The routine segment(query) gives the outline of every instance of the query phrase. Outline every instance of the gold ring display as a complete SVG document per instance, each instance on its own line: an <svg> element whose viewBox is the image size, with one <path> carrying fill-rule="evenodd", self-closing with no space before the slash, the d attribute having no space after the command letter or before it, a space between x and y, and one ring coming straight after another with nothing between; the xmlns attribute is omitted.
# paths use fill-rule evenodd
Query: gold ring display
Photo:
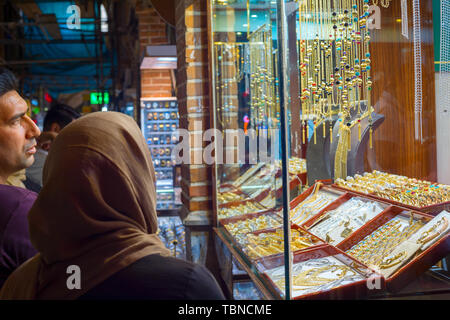
<svg viewBox="0 0 450 320"><path fill-rule="evenodd" d="M364 193L377 195L382 198L394 200L401 203L417 207L424 207L450 201L450 186L412 178L408 178L404 176L389 174L374 170L373 172L346 178L347 179L336 179L335 183L339 186L352 190Z"/></svg>

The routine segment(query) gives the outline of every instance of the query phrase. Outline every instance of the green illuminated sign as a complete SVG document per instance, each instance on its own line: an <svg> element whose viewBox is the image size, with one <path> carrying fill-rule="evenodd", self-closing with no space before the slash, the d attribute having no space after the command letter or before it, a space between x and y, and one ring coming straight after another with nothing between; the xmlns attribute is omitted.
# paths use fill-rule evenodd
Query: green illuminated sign
<svg viewBox="0 0 450 320"><path fill-rule="evenodd" d="M103 95L103 100L102 98L102 94L97 92L91 92L90 97L90 103L93 104L108 104L109 102L109 94L108 92L104 92Z"/></svg>

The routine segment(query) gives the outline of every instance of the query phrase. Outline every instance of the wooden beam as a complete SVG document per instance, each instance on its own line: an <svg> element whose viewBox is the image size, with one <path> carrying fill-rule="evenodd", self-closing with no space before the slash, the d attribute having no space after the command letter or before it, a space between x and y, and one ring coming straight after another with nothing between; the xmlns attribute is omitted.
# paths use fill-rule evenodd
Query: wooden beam
<svg viewBox="0 0 450 320"><path fill-rule="evenodd" d="M61 40L62 38L55 14L40 14L38 18L38 22L43 26L51 37L55 40Z"/></svg>
<svg viewBox="0 0 450 320"><path fill-rule="evenodd" d="M85 19L86 18L94 18L94 2L92 1L86 0L76 0L75 2L80 8L80 14L81 18Z"/></svg>
<svg viewBox="0 0 450 320"><path fill-rule="evenodd" d="M39 15L43 14L42 13L38 5L33 1L34 2L29 1L31 2L21 3L16 3L16 6L23 11L24 14L30 19L36 19Z"/></svg>
<svg viewBox="0 0 450 320"><path fill-rule="evenodd" d="M175 1L173 0L151 0L150 2L157 12L158 14L164 21L172 26L175 26Z"/></svg>

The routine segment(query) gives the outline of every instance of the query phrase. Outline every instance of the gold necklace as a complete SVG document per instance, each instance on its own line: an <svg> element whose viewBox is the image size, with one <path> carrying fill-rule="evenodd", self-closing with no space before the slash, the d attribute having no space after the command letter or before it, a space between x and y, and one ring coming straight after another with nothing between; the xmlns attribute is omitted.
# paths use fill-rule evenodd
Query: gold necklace
<svg viewBox="0 0 450 320"><path fill-rule="evenodd" d="M299 205L303 206L311 202L315 201L318 196L318 193L320 189L323 185L323 183L319 182L317 182L314 187L309 199L306 200Z"/></svg>
<svg viewBox="0 0 450 320"><path fill-rule="evenodd" d="M335 158L334 169L334 179L340 178L345 179L347 176L347 159L350 142L351 131L349 127L345 124L340 121L339 135L339 139Z"/></svg>
<svg viewBox="0 0 450 320"><path fill-rule="evenodd" d="M444 217L438 221L434 226L425 232L423 232L419 239L417 241L418 244L424 244L432 240L438 236L447 229L448 225L448 220ZM433 234L432 232L437 229L441 224L443 226Z"/></svg>
<svg viewBox="0 0 450 320"><path fill-rule="evenodd" d="M399 264L400 263L403 261L406 256L406 251L401 251L401 252L392 257L386 257L386 258L382 260L382 262L379 267L381 269L387 269Z"/></svg>
<svg viewBox="0 0 450 320"><path fill-rule="evenodd" d="M392 0L381 0L381 4L384 8L388 8L390 4L390 1Z"/></svg>
<svg viewBox="0 0 450 320"><path fill-rule="evenodd" d="M357 274L353 270L348 267L344 265L330 265L322 267L306 270L293 277L293 286L321 286L331 282L339 280L345 277L350 274L353 275ZM322 274L326 272L336 272L337 278L328 278L320 277L321 273ZM281 279L275 282L280 288L284 287L284 279ZM340 270L341 274L337 274Z"/></svg>

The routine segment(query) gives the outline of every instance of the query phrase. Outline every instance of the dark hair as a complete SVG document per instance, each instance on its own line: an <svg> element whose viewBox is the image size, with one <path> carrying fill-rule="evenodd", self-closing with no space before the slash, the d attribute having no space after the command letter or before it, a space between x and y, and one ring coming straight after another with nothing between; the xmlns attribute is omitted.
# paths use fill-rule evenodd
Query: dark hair
<svg viewBox="0 0 450 320"><path fill-rule="evenodd" d="M17 80L14 74L9 70L5 68L0 68L0 97L9 92L13 90L17 90L18 85Z"/></svg>
<svg viewBox="0 0 450 320"><path fill-rule="evenodd" d="M75 109L67 105L63 104L56 104L49 109L44 119L43 130L45 131L49 131L52 124L56 122L60 127L61 129L73 121L81 116Z"/></svg>

